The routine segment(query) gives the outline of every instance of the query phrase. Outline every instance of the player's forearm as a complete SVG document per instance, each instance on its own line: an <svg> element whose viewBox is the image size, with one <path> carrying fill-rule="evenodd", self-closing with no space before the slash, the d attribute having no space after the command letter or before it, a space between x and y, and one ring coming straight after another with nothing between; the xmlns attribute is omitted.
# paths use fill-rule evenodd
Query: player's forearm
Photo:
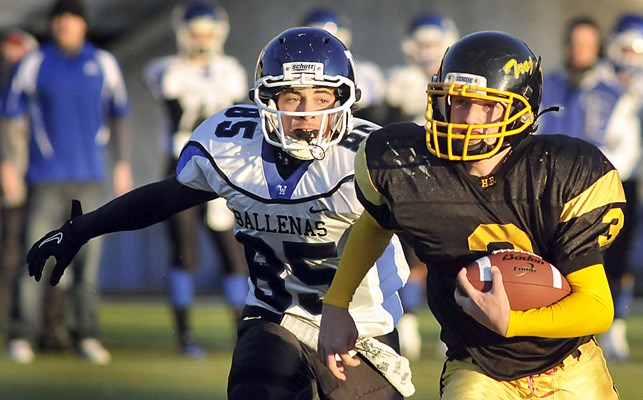
<svg viewBox="0 0 643 400"><path fill-rule="evenodd" d="M369 270L384 251L394 232L381 228L369 213L364 211L352 227L340 260L338 268L332 283L323 301L326 304L347 308L355 291Z"/></svg>
<svg viewBox="0 0 643 400"><path fill-rule="evenodd" d="M73 232L85 241L104 234L114 232L140 229L162 221L176 213L217 197L214 193L192 189L179 183L173 176L168 179L143 186L115 199L96 210L73 219Z"/></svg>
<svg viewBox="0 0 643 400"><path fill-rule="evenodd" d="M550 306L524 311L511 311L507 337L520 336L532 336L554 338L576 337L596 334L607 331L612 323L614 311L610 290L605 274L603 266L599 264L587 267L568 275L567 279L572 287L572 293L560 301Z"/></svg>

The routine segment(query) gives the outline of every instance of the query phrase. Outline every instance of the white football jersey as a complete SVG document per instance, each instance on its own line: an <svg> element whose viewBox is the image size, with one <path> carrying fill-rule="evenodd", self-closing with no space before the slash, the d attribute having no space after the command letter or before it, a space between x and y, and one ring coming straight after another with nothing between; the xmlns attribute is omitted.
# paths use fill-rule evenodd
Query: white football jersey
<svg viewBox="0 0 643 400"><path fill-rule="evenodd" d="M386 92L386 80L382 71L378 65L370 61L355 59L355 69L357 80L357 85L361 92L361 97L356 104L358 108L364 108L377 106L384 101Z"/></svg>
<svg viewBox="0 0 643 400"><path fill-rule="evenodd" d="M236 103L244 102L247 98L248 90L246 71L234 57L216 53L210 57L205 67L185 57L174 55L160 58L149 63L144 70L144 79L151 95L159 101L177 100L181 110L180 116L171 116L166 112L167 147L170 153L177 157L191 133L203 120L217 112ZM206 224L215 231L223 231L231 229L233 225L233 218L226 208L223 200L215 200L207 203ZM178 118L177 122L171 119Z"/></svg>
<svg viewBox="0 0 643 400"><path fill-rule="evenodd" d="M411 116L414 122L423 126L426 122L425 112L426 114L427 96L426 91L430 78L426 74L422 68L417 65L407 65L392 68L388 73L388 79L386 93L386 101L390 106L401 109L407 115Z"/></svg>
<svg viewBox="0 0 643 400"><path fill-rule="evenodd" d="M182 114L176 131L184 131L191 132L202 121L213 114L236 103L242 103L247 99L248 93L247 72L234 57L218 54L210 57L206 66L204 67L186 58L175 55L160 58L149 63L144 69L144 79L149 90L153 97L159 101L170 100L178 100L182 110Z"/></svg>
<svg viewBox="0 0 643 400"><path fill-rule="evenodd" d="M282 179L278 173L274 158L274 148L264 141L258 109L250 105L240 105L226 109L203 122L195 131L181 154L176 178L182 183L195 189L211 191L226 199L228 207L235 216L236 237L244 246L249 266L250 284L247 304L262 307L277 313L289 312L319 323L322 299L330 285L351 226L364 209L356 197L354 185L354 155L361 141L378 126L355 118L353 131L338 144L329 148L322 160L304 162L288 179ZM398 240L395 236L385 252L361 283L349 308L361 335L376 336L391 332L403 312L397 292L407 280L409 269Z"/></svg>

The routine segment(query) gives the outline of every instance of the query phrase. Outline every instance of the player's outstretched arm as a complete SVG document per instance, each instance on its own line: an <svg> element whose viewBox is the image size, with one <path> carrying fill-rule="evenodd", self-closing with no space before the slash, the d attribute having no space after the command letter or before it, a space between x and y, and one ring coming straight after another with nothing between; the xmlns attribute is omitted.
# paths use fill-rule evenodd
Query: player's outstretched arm
<svg viewBox="0 0 643 400"><path fill-rule="evenodd" d="M90 239L107 233L140 229L162 221L174 214L217 197L215 193L193 189L181 184L173 177L141 187L115 199L94 211L83 215L79 201L72 202L72 212L69 220L58 229L50 232L34 244L28 254L27 260L30 276L40 281L44 264L50 256L56 258L56 263L50 281L51 285L56 285L62 276L65 269L83 245Z"/></svg>
<svg viewBox="0 0 643 400"><path fill-rule="evenodd" d="M72 200L70 219L65 222L62 227L48 233L33 245L27 255L27 260L29 275L35 278L36 281L40 281L44 265L48 258L53 256L56 260L56 264L52 273L50 280L51 285L56 285L60 280L65 269L80 249L86 242L74 235L71 225L74 218L82 215L82 209L79 200Z"/></svg>

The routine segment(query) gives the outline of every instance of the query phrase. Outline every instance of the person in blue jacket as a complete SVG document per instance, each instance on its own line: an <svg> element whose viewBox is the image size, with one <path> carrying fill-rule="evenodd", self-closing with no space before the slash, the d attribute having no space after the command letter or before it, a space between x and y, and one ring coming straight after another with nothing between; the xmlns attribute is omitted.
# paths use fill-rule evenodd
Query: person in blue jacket
<svg viewBox="0 0 643 400"><path fill-rule="evenodd" d="M115 157L113 175L114 193L122 194L132 188L131 166L128 161L129 107L127 94L121 70L115 56L85 40L88 28L84 6L79 0L58 0L48 14L53 42L45 44L22 60L15 73L3 100L2 115L7 118L3 135L12 135L12 123L27 113L30 126L29 163L25 177L28 189L26 238L29 243L48 231L51 226L64 221L66 212L61 207L73 198L82 200L90 207L97 206L104 201L109 192L106 183L108 179L106 145L110 137L109 123L113 122L117 153ZM99 341L98 304L98 271L101 252L101 241L95 241L90 244L75 262L65 285L66 292L65 317L70 339L79 355L98 365L110 362L110 354ZM44 287L35 285L25 272L18 277L13 315L9 328L6 354L9 359L21 363L30 363L34 358L32 343L40 334L43 308Z"/></svg>
<svg viewBox="0 0 643 400"><path fill-rule="evenodd" d="M641 101L636 90L629 90L618 77L614 64L603 56L603 38L599 26L593 19L581 17L568 22L565 39L566 48L565 66L544 76L543 103L545 107L558 106L560 111L542 114L539 133L548 134L564 133L587 141L597 146L617 169L624 188L627 203L624 210L624 224L618 238L605 254L605 268L615 304L615 321L608 334L599 336L606 358L614 360L625 360L628 355L624 324L626 309L628 288L627 278L623 287L623 278L630 269L629 260L637 222L638 198L637 194L638 172L641 156L641 132L639 112Z"/></svg>

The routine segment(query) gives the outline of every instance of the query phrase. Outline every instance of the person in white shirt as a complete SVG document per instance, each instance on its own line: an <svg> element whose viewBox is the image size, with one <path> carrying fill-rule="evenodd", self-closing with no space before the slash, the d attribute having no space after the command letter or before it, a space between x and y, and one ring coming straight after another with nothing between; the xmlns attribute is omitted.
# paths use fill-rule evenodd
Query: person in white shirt
<svg viewBox="0 0 643 400"><path fill-rule="evenodd" d="M153 60L144 68L144 79L151 94L164 108L166 119L165 128L167 132L167 156L166 171L168 175L173 174L176 168L180 152L193 130L208 117L224 108L245 101L248 92L246 72L237 59L223 52L229 29L229 21L226 11L220 6L215 6L202 1L190 1L175 8L173 14L178 53ZM234 218L221 198L172 216L166 225L171 245L171 267L168 279L168 290L175 321L175 328L181 353L186 357L199 358L205 355L206 351L197 341L190 319L190 310L194 301L195 285L195 271L199 264L198 228L204 224L221 261L224 278L222 286L226 301L232 310L236 324L242 310L248 288L247 281L247 268L241 248L234 238L233 228Z"/></svg>

